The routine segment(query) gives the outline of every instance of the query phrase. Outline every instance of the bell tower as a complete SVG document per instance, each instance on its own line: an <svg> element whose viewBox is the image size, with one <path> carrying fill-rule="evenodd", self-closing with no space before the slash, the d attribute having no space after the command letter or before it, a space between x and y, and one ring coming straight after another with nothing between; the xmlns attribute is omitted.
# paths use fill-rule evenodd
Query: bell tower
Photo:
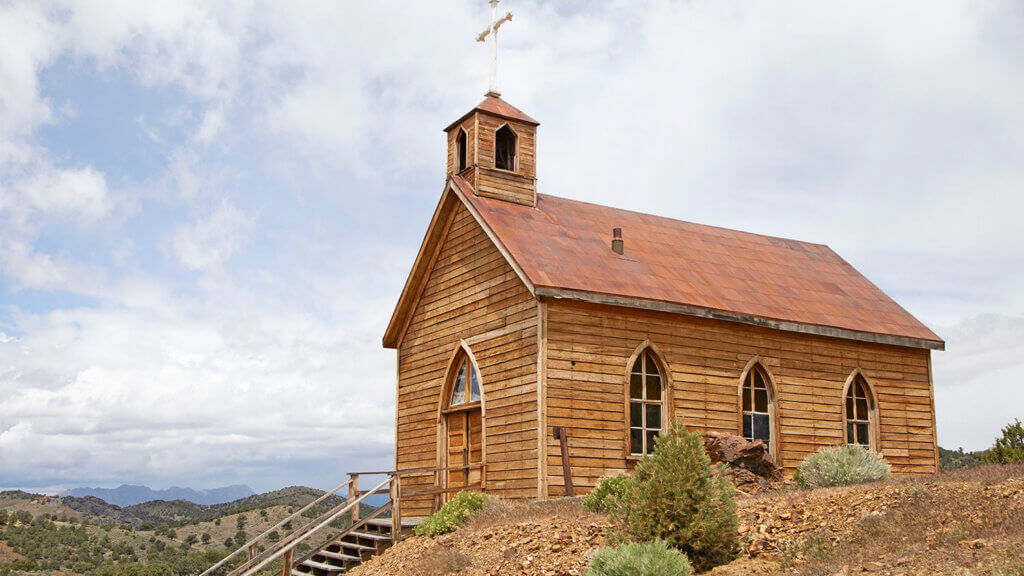
<svg viewBox="0 0 1024 576"><path fill-rule="evenodd" d="M447 136L447 178L457 174L469 183L477 195L530 206L536 206L536 134L539 123L518 109L501 99L498 93L489 91L483 101L445 129Z"/></svg>

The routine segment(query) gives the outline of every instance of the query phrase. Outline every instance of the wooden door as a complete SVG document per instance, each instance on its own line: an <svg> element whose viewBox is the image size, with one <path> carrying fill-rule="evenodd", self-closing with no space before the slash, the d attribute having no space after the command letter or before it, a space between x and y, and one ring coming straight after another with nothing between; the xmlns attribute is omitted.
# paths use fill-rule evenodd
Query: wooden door
<svg viewBox="0 0 1024 576"><path fill-rule="evenodd" d="M479 466L472 466L482 462L482 420L481 409L477 408L452 412L447 415L447 439L446 454L447 458L446 467L466 466L463 468L458 468L447 471L447 487L454 489L465 487L470 490L479 490L482 470ZM449 498L456 492L448 493Z"/></svg>

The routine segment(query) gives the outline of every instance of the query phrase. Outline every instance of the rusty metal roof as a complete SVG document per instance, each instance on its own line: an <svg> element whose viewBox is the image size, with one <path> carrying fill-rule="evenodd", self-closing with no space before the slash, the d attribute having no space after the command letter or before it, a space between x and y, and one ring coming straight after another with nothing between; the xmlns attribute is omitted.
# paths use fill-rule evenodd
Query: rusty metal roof
<svg viewBox="0 0 1024 576"><path fill-rule="evenodd" d="M445 132L450 130L476 111L481 111L504 118L521 121L536 126L540 123L517 108L506 102L497 96L487 95L484 100L475 107L445 128Z"/></svg>
<svg viewBox="0 0 1024 576"><path fill-rule="evenodd" d="M594 294L612 297L612 302L648 301L724 313L721 317L752 318L769 327L777 322L892 337L899 343L903 340L924 341L929 348L943 348L942 340L827 246L703 225L552 196L539 194L536 208L476 196L464 180L455 175L452 182L540 295ZM621 228L625 247L623 256L610 249L613 228Z"/></svg>

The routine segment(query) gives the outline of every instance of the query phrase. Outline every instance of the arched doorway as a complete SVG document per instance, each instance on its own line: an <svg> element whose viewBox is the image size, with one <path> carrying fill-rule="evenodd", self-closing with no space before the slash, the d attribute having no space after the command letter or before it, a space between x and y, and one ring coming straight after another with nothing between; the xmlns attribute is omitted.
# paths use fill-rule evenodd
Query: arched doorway
<svg viewBox="0 0 1024 576"><path fill-rule="evenodd" d="M444 474L445 488L464 488L468 490L480 489L482 480L483 434L482 418L483 414L480 378L474 360L465 348L460 348L448 373L442 410L442 447L443 467L448 469Z"/></svg>

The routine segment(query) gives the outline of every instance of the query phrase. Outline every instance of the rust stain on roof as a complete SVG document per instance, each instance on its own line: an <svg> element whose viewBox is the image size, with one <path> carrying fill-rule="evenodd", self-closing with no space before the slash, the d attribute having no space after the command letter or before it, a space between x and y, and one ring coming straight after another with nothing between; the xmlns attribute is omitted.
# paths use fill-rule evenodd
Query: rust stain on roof
<svg viewBox="0 0 1024 576"><path fill-rule="evenodd" d="M534 286L670 303L775 320L943 343L939 337L825 245L783 239L693 223L539 194L536 208L476 196L466 181L456 175L453 180ZM622 228L626 251L620 256L610 249L610 243L614 227Z"/></svg>

